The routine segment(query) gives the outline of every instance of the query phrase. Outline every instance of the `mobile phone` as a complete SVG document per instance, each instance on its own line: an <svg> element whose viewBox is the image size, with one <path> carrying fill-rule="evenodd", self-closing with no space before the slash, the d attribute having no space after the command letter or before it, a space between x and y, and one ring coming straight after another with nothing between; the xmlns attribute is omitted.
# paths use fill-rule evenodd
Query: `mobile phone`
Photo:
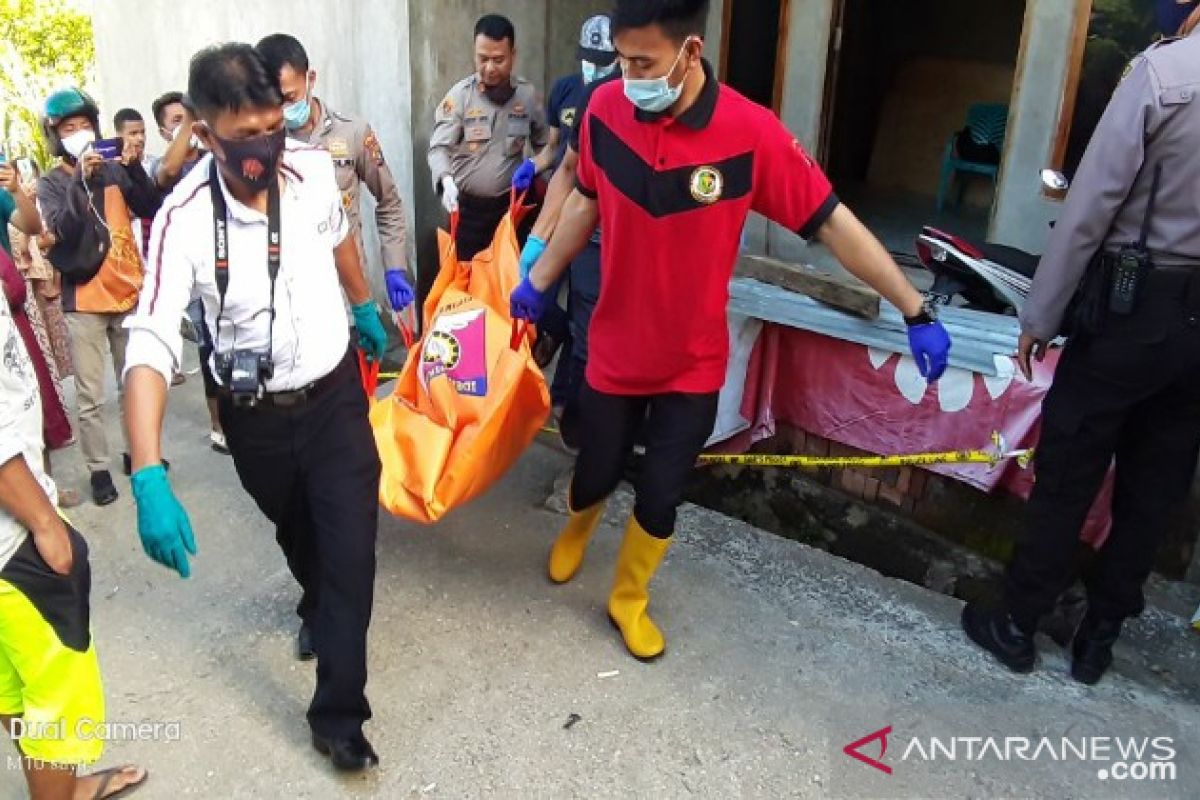
<svg viewBox="0 0 1200 800"><path fill-rule="evenodd" d="M17 159L15 163L22 180L26 182L31 181L36 177L33 162L28 158Z"/></svg>
<svg viewBox="0 0 1200 800"><path fill-rule="evenodd" d="M110 161L119 159L123 153L124 147L124 142L122 138L118 137L98 140L93 144L93 150L105 160Z"/></svg>

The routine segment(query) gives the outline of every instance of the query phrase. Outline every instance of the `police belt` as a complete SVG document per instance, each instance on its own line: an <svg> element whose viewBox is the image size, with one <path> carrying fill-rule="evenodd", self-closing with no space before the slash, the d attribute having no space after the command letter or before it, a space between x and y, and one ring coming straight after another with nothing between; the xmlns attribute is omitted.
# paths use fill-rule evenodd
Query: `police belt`
<svg viewBox="0 0 1200 800"><path fill-rule="evenodd" d="M1160 297L1181 297L1186 299L1189 308L1200 308L1200 260L1192 261L1181 259L1172 259L1170 264L1161 263L1157 258L1152 258L1153 266L1146 274L1142 292ZM1118 253L1105 251L1099 254L1100 265L1106 271L1116 264L1120 257Z"/></svg>
<svg viewBox="0 0 1200 800"><path fill-rule="evenodd" d="M358 365L353 350L349 350L338 366L325 376L299 389L276 392L265 392L258 402L258 407L280 410L290 410L301 407L319 398L342 383L349 381L358 382ZM232 397L232 391L223 386L218 388L218 394L222 397Z"/></svg>

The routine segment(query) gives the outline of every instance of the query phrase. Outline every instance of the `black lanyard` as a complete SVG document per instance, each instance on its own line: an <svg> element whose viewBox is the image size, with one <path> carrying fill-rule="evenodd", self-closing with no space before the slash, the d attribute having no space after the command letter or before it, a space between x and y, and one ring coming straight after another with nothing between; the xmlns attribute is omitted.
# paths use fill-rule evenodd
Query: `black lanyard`
<svg viewBox="0 0 1200 800"><path fill-rule="evenodd" d="M216 324L217 329L214 344L214 351L221 352L219 344L221 322L223 318L229 281L229 239L228 210L218 176L218 166L215 159L212 164L209 182L212 198L214 229L215 275L220 301ZM267 356L273 352L273 327L275 319L275 285L281 265L281 242L280 199L278 176L270 181L268 189L268 237L267 264L270 283L268 343ZM236 348L236 326L234 332L234 344Z"/></svg>

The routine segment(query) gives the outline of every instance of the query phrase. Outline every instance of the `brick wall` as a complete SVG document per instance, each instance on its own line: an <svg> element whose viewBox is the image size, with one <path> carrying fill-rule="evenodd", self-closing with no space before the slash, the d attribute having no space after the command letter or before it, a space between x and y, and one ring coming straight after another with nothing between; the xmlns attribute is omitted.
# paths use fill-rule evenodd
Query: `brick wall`
<svg viewBox="0 0 1200 800"><path fill-rule="evenodd" d="M808 477L871 505L893 511L911 518L932 532L998 560L1007 560L1024 524L1024 501L1004 492L989 494L962 483L919 468L905 467L882 469L826 469L806 471ZM1157 562L1157 570L1168 577L1184 578L1196 549L1197 531L1200 527L1200 478L1199 474L1189 503L1175 515ZM846 446L796 428L779 424L776 436L755 446L753 452L844 457L876 455Z"/></svg>

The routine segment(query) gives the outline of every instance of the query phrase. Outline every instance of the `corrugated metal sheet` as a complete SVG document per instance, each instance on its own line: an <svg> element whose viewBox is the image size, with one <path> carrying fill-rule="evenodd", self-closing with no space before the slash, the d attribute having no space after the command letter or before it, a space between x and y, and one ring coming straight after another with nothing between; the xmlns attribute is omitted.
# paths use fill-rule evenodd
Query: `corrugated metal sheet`
<svg viewBox="0 0 1200 800"><path fill-rule="evenodd" d="M809 331L871 347L903 354L909 354L907 330L903 317L897 309L884 301L879 319L865 320L830 307L803 295L745 278L735 278L731 283L730 311L760 320ZM956 308L942 308L939 315L954 341L949 364L989 376L999 375L995 358L1012 356L1016 351L1020 333L1018 319L1014 317Z"/></svg>

